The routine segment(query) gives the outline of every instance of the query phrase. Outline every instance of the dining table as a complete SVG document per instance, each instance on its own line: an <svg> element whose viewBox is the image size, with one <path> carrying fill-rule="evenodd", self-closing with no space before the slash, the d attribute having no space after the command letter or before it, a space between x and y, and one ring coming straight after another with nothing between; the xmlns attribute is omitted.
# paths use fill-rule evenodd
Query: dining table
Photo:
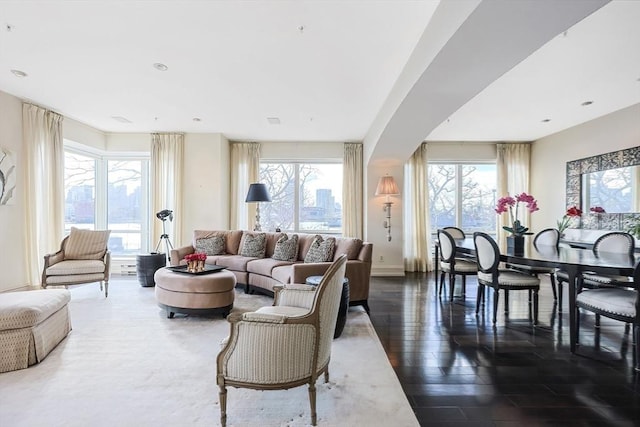
<svg viewBox="0 0 640 427"><path fill-rule="evenodd" d="M553 246L549 245L534 245L529 242L525 247L524 253L516 255L501 251L500 260L505 263L544 267L556 268L567 272L568 278L568 289L570 347L571 352L575 354L577 339L576 285L580 274L587 271L604 274L628 276L632 276L635 265L640 259L640 254L636 253L630 256L623 254L600 252L596 253L592 250L572 247L568 245ZM476 253L473 237L467 237L463 239L455 239L456 247L456 253L466 256L475 257ZM439 248L436 243L436 267L438 263ZM435 271L437 281L437 267Z"/></svg>

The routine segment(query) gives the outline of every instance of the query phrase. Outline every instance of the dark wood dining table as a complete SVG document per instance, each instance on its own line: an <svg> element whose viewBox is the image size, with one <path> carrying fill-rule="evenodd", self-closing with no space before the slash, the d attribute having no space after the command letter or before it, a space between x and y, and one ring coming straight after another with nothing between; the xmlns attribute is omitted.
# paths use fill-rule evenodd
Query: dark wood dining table
<svg viewBox="0 0 640 427"><path fill-rule="evenodd" d="M575 353L577 340L576 313L576 279L581 272L590 271L598 273L631 276L635 265L640 259L640 253L633 256L601 252L597 254L590 250L561 245L559 247L539 245L536 247L529 242L525 247L524 255L514 255L506 253L501 253L501 261L513 264L521 264L533 266L557 268L567 272L569 278L568 285L569 292L570 342L571 353ZM474 257L476 253L472 236L464 239L456 239L456 252ZM439 249L436 243L436 267L438 263ZM437 266L435 270L437 282Z"/></svg>

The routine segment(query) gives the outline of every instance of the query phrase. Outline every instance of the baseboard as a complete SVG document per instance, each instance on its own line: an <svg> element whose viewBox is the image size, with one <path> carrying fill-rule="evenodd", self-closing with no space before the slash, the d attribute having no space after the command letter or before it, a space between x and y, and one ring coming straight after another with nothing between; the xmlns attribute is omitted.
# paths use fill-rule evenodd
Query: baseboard
<svg viewBox="0 0 640 427"><path fill-rule="evenodd" d="M390 277L401 277L405 276L404 266L383 266L385 267L377 266L372 266L371 276L377 277L381 277L385 276Z"/></svg>

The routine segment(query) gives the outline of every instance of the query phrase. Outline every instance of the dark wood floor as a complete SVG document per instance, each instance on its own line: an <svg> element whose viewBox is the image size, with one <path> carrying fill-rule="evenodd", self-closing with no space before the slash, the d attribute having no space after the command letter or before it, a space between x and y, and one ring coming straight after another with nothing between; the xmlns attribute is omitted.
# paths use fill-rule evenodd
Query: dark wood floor
<svg viewBox="0 0 640 427"><path fill-rule="evenodd" d="M548 280L543 281L540 293L539 327L534 328L530 325L526 292L510 292L510 313L505 317L501 300L496 328L491 323L491 300L482 314L476 318L475 309L477 283L474 278L468 278L466 298L456 297L452 303L444 296L438 297L432 275L410 273L404 278L372 277L369 303L372 322L421 426L640 426L640 382L633 368L633 352L631 336L619 322L603 319L600 334L594 332L592 315L583 314L578 355L572 355L569 350L567 309L558 315Z"/></svg>

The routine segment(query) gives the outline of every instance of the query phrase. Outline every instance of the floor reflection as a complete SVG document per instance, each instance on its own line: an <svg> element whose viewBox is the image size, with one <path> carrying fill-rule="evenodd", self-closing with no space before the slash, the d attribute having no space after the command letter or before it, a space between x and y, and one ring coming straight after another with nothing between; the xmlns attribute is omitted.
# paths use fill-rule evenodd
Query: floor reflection
<svg viewBox="0 0 640 427"><path fill-rule="evenodd" d="M492 298L488 295L484 310L476 318L475 309L477 284L474 278L468 277L466 297L456 296L451 303L445 295L438 297L433 277L423 274L409 274L403 278L373 278L370 295L371 319L392 364L422 425L498 426L503 425L595 425L640 425L640 385L633 369L631 336L622 323L603 319L599 332L593 326L593 316L585 315L580 333L580 356L569 353L567 297L563 311L559 314L549 285L544 277L540 292L539 327L531 326L527 292L511 292L509 313L505 316L501 300L496 326L491 321Z"/></svg>

